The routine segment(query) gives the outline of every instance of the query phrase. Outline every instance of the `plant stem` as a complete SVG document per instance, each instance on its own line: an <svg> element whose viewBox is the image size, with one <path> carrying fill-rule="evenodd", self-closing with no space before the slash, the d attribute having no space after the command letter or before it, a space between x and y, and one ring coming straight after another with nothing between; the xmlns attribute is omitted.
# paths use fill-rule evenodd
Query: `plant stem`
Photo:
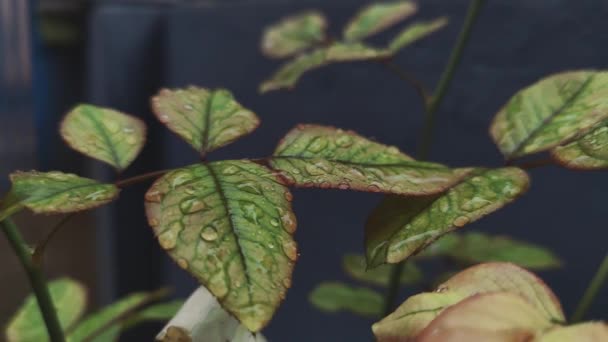
<svg viewBox="0 0 608 342"><path fill-rule="evenodd" d="M425 113L424 122L422 130L421 140L418 146L417 156L420 160L424 160L428 158L429 153L433 138L433 134L435 123L435 115L445 96L453 78L455 71L461 60L462 54L466 45L469 40L471 32L485 0L472 0L468 8L464 24L460 32L444 70L437 85L425 107ZM404 267L404 261L392 267L389 285L385 299L384 313L389 314L392 310L398 294L400 282L400 278Z"/></svg>
<svg viewBox="0 0 608 342"><path fill-rule="evenodd" d="M608 278L608 255L607 253L599 267L579 303L573 315L572 314L571 322L574 323L580 322L584 317L596 296Z"/></svg>
<svg viewBox="0 0 608 342"><path fill-rule="evenodd" d="M115 185L120 188L122 188L126 187L146 181L150 179L159 177L170 171L171 170L157 170L159 171L155 171L142 174L138 175L115 182Z"/></svg>
<svg viewBox="0 0 608 342"><path fill-rule="evenodd" d="M395 75L406 82L412 86L419 96L423 103L423 105L426 109L426 107L430 98L428 91L424 84L418 79L414 76L408 72L402 69L391 61L389 60L379 62Z"/></svg>
<svg viewBox="0 0 608 342"><path fill-rule="evenodd" d="M15 253L19 259L29 279L33 291L35 295L41 312L51 341L54 342L65 342L64 334L61 326L47 286L46 281L41 269L41 265L33 262L31 252L19 232L18 228L12 220L9 218L0 223L2 229Z"/></svg>

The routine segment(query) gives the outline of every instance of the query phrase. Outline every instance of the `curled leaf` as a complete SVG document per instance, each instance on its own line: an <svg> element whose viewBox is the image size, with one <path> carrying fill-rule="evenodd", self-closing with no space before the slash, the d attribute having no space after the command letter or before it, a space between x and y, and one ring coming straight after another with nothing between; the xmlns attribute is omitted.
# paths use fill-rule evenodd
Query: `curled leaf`
<svg viewBox="0 0 608 342"><path fill-rule="evenodd" d="M402 197L392 196L385 198L382 202L371 214L365 228L366 238L365 238L368 262L371 267L386 263L397 263L419 252L443 235L462 227L508 204L528 189L529 180L527 174L521 169L509 167L496 169L460 169L456 171L462 175L459 183L453 185L445 192L439 195L419 197Z"/></svg>
<svg viewBox="0 0 608 342"><path fill-rule="evenodd" d="M221 305L251 331L257 332L268 323L291 284L291 274L297 255L296 244L292 238L296 223L290 206L291 195L271 171L255 163L244 161L223 161L206 164L197 164L170 172L155 182L146 195L146 211L149 224L153 227L160 244L179 265L198 279L219 301Z"/></svg>
<svg viewBox="0 0 608 342"><path fill-rule="evenodd" d="M344 29L344 38L348 41L354 41L363 39L382 31L405 19L414 14L417 10L416 4L410 1L396 1L392 2L386 2L374 3L360 10L351 20Z"/></svg>
<svg viewBox="0 0 608 342"><path fill-rule="evenodd" d="M372 269L367 269L366 256L354 254L348 254L343 257L343 267L348 274L355 279L372 284L382 286L388 286L390 282L391 267L387 265L382 265ZM404 265L400 280L400 283L404 285L410 285L415 284L421 281L423 277L422 271L412 262L406 262Z"/></svg>
<svg viewBox="0 0 608 342"><path fill-rule="evenodd" d="M608 121L605 121L589 132L576 140L563 146L557 147L551 151L552 158L560 164L568 168L580 170L585 170L608 169Z"/></svg>
<svg viewBox="0 0 608 342"><path fill-rule="evenodd" d="M262 51L266 56L274 58L281 58L290 56L321 43L326 39L325 32L327 25L325 17L320 13L316 11L307 11L291 16L287 17L266 29L263 35L262 42Z"/></svg>
<svg viewBox="0 0 608 342"><path fill-rule="evenodd" d="M224 89L211 90L192 86L184 89L163 89L152 100L152 106L155 114L160 121L189 144L202 155L226 145L255 130L259 124L259 119L254 113L240 105L229 91Z"/></svg>
<svg viewBox="0 0 608 342"><path fill-rule="evenodd" d="M377 316L381 313L383 302L382 296L377 292L367 288L359 287L354 287L338 282L325 282L316 287L309 297L312 304L320 310L332 313L343 311L348 311L359 315L372 317Z"/></svg>
<svg viewBox="0 0 608 342"><path fill-rule="evenodd" d="M280 172L287 182L296 186L347 189L363 191L413 195L431 194L443 191L459 179L453 171L443 165L416 161L401 152L396 148L373 142L360 136L353 132L324 126L312 125L299 125L287 134L276 149L270 161L271 166Z"/></svg>
<svg viewBox="0 0 608 342"><path fill-rule="evenodd" d="M424 38L429 35L441 29L447 25L448 20L445 16L431 21L422 21L416 22L408 26L404 29L394 38L393 38L389 44L389 50L395 53L413 43Z"/></svg>
<svg viewBox="0 0 608 342"><path fill-rule="evenodd" d="M75 150L95 159L108 163L120 171L125 169L137 156L145 144L146 128L144 122L137 118L111 109L99 107L87 104L82 104L70 111L63 120L60 127L60 132L64 140Z"/></svg>

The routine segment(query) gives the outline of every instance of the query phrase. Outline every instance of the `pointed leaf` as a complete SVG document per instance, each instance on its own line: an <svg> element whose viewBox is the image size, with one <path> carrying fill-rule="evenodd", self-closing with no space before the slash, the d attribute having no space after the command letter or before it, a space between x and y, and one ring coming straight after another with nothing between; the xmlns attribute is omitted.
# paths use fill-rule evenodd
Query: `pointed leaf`
<svg viewBox="0 0 608 342"><path fill-rule="evenodd" d="M224 89L211 90L192 86L184 89L164 89L152 99L153 110L158 119L190 145L202 155L226 145L254 131L259 124L259 119L254 113L240 105L229 91Z"/></svg>
<svg viewBox="0 0 608 342"><path fill-rule="evenodd" d="M144 321L166 321L171 319L179 310L183 306L184 302L183 300L176 300L168 302L151 305L139 311L134 315L133 319L129 321L131 325Z"/></svg>
<svg viewBox="0 0 608 342"><path fill-rule="evenodd" d="M11 191L0 207L0 221L25 207L38 214L65 213L75 212L97 207L107 203L116 198L120 190L114 184L103 184L91 179L80 177L76 175L54 171L45 173L35 171L23 172L18 171L10 175L12 186Z"/></svg>
<svg viewBox="0 0 608 342"><path fill-rule="evenodd" d="M214 162L209 164L197 164L170 172L155 182L146 195L146 210L149 222L157 235L161 245L178 264L193 275L216 296L224 308L231 313L253 332L257 332L268 323L290 286L292 269L297 256L296 245L291 236L295 229L295 218L291 210L291 195L271 171L255 163L243 160Z"/></svg>
<svg viewBox="0 0 608 342"><path fill-rule="evenodd" d="M359 42L351 43L336 42L328 47L326 56L327 63L336 62L343 62L364 61L382 59L390 57L393 54L387 49L376 48Z"/></svg>
<svg viewBox="0 0 608 342"><path fill-rule="evenodd" d="M580 342L601 342L608 341L608 327L605 323L599 322L586 323L578 324L567 327L557 327L546 332L534 340L534 342L569 342L573 341Z"/></svg>
<svg viewBox="0 0 608 342"><path fill-rule="evenodd" d="M86 305L86 289L79 283L69 278L61 278L48 283L49 291L58 315L59 322L64 329L68 328L78 320L84 312ZM48 335L44 321L40 312L36 298L33 294L30 294L8 324L6 331L6 339L10 342L28 342L33 341L40 342L49 341Z"/></svg>
<svg viewBox="0 0 608 342"><path fill-rule="evenodd" d="M446 192L440 195L421 197L387 197L372 213L366 225L366 246L368 262L372 267L386 262L397 263L419 252L443 235L461 227L499 209L512 201L527 190L529 180L527 174L521 169L510 167L495 169L459 169L464 176L459 183L453 186Z"/></svg>
<svg viewBox="0 0 608 342"><path fill-rule="evenodd" d="M273 58L281 58L290 56L321 43L326 39L325 32L327 25L325 17L320 13L316 11L308 11L287 17L266 29L262 39L262 52L267 56Z"/></svg>
<svg viewBox="0 0 608 342"><path fill-rule="evenodd" d="M519 295L507 292L494 292L474 295L446 309L424 329L415 340L420 342L459 341L518 342L531 340L537 331L550 328L553 324L534 307Z"/></svg>
<svg viewBox="0 0 608 342"><path fill-rule="evenodd" d="M395 53L400 50L425 37L445 27L448 23L448 19L445 17L441 17L431 21L424 21L416 22L408 26L404 29L394 38L393 38L389 44L389 50Z"/></svg>
<svg viewBox="0 0 608 342"><path fill-rule="evenodd" d="M608 169L608 120L599 125L588 133L568 144L556 148L552 150L552 157L559 163L568 168L582 170Z"/></svg>
<svg viewBox="0 0 608 342"><path fill-rule="evenodd" d="M68 113L62 122L60 128L61 135L71 148L88 156L110 164L120 171L125 169L137 156L145 144L146 128L144 122L137 118L111 109L82 104L78 106Z"/></svg>
<svg viewBox="0 0 608 342"><path fill-rule="evenodd" d="M469 268L459 273L438 287L437 291L441 292L448 291L452 291L468 295L485 292L498 292L505 291L519 295L526 300L550 321L557 322L564 322L565 318L559 301L549 287L540 279L529 271L510 263L484 263Z"/></svg>
<svg viewBox="0 0 608 342"><path fill-rule="evenodd" d="M314 306L320 310L327 312L334 313L342 311L348 311L359 315L372 317L380 315L382 311L383 297L377 292L367 288L361 287L354 287L338 282L326 282L318 285L310 295L309 299Z"/></svg>
<svg viewBox="0 0 608 342"><path fill-rule="evenodd" d="M287 134L276 149L270 161L271 167L280 171L282 176L291 184L302 187L334 188L413 195L421 195L441 192L459 179L450 169L438 164L415 161L395 148L376 143L362 137L351 131L345 131L330 127L314 125L299 125Z"/></svg>
<svg viewBox="0 0 608 342"><path fill-rule="evenodd" d="M375 285L384 286L388 286L390 282L390 277L392 269L389 265L382 265L372 269L366 269L367 267L365 256L354 254L348 254L343 257L343 266L346 272L355 279ZM423 277L421 270L412 262L406 262L403 269L400 280L400 283L404 285L412 285L420 282Z"/></svg>
<svg viewBox="0 0 608 342"><path fill-rule="evenodd" d="M467 296L454 292L444 292L440 293L434 292L429 293L422 293L409 298L392 313L373 325L372 330L378 341L389 341L408 340L412 339L417 335L446 308L463 300Z"/></svg>
<svg viewBox="0 0 608 342"><path fill-rule="evenodd" d="M565 143L578 135L587 131L608 117L608 72L584 71L573 71L556 74L543 79L515 94L509 101L498 113L494 119L491 128L491 135L505 157L511 159L538 152L544 151Z"/></svg>
<svg viewBox="0 0 608 342"><path fill-rule="evenodd" d="M417 10L416 4L410 1L398 1L394 2L375 3L368 6L359 11L353 19L345 27L343 35L346 40L351 41L360 40L382 31L403 20L414 14Z"/></svg>

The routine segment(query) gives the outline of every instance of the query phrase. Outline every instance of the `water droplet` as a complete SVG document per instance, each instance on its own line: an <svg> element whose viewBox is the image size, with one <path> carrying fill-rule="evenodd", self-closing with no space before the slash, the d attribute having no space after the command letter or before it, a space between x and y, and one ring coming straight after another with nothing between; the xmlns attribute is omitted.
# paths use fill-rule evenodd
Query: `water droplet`
<svg viewBox="0 0 608 342"><path fill-rule="evenodd" d="M349 184L345 182L341 182L340 184L339 182L338 188L342 190L346 190L350 188L350 185Z"/></svg>
<svg viewBox="0 0 608 342"><path fill-rule="evenodd" d="M297 247L295 242L291 241L287 241L282 244L284 254L292 261L295 261L297 258Z"/></svg>
<svg viewBox="0 0 608 342"><path fill-rule="evenodd" d="M469 223L470 219L466 216L458 216L453 222L454 226L458 227L462 227L468 223Z"/></svg>
<svg viewBox="0 0 608 342"><path fill-rule="evenodd" d="M123 132L127 134L130 134L134 132L134 128L130 126L124 126L122 129Z"/></svg>
<svg viewBox="0 0 608 342"><path fill-rule="evenodd" d="M351 146L353 142L353 140L351 136L347 134L343 134L336 139L336 144L339 146L344 148L347 147Z"/></svg>
<svg viewBox="0 0 608 342"><path fill-rule="evenodd" d="M293 200L293 196L290 191L285 191L284 196L287 201L290 202Z"/></svg>
<svg viewBox="0 0 608 342"><path fill-rule="evenodd" d="M271 225L275 227L278 227L279 223L278 220L274 219L271 219L270 222Z"/></svg>
<svg viewBox="0 0 608 342"><path fill-rule="evenodd" d="M281 216L281 220L283 224L283 227L287 232L292 233L295 231L296 225L295 221L291 213L287 212Z"/></svg>
<svg viewBox="0 0 608 342"><path fill-rule="evenodd" d="M387 153L395 155L400 153L399 149L397 147L393 146L389 146L386 150Z"/></svg>
<svg viewBox="0 0 608 342"><path fill-rule="evenodd" d="M190 195L191 195L195 194L196 190L195 191L194 187L190 186L188 187L183 191L187 194Z"/></svg>
<svg viewBox="0 0 608 342"><path fill-rule="evenodd" d="M186 259L183 258L179 258L177 261L178 264L181 268L186 269L190 266L189 265Z"/></svg>
<svg viewBox="0 0 608 342"><path fill-rule="evenodd" d="M127 144L131 145L135 145L138 141L138 140L135 136L131 135L129 135L125 140Z"/></svg>
<svg viewBox="0 0 608 342"><path fill-rule="evenodd" d="M172 230L167 230L167 231L163 233L158 237L159 243L163 249L169 250L174 248L176 246L177 238L177 232L176 232Z"/></svg>
<svg viewBox="0 0 608 342"><path fill-rule="evenodd" d="M201 233L201 238L204 240L209 242L214 241L218 238L218 233L216 229L212 226L206 226Z"/></svg>
<svg viewBox="0 0 608 342"><path fill-rule="evenodd" d="M466 211L471 211L478 210L492 203L492 202L486 199L481 197L475 196L461 205L461 208Z"/></svg>
<svg viewBox="0 0 608 342"><path fill-rule="evenodd" d="M321 151L327 146L327 142L325 138L317 137L315 137L312 142L308 145L308 150L314 153L317 153Z"/></svg>
<svg viewBox="0 0 608 342"><path fill-rule="evenodd" d="M237 188L245 192L257 195L262 194L262 193L257 184L253 182L243 182L238 184L237 183Z"/></svg>
<svg viewBox="0 0 608 342"><path fill-rule="evenodd" d="M223 174L226 175L233 175L237 173L238 172L238 168L236 166L232 165L225 167L222 171Z"/></svg>
<svg viewBox="0 0 608 342"><path fill-rule="evenodd" d="M179 206L182 213L187 214L192 214L201 211L206 207L204 202L196 198L188 198L182 201L181 201Z"/></svg>
<svg viewBox="0 0 608 342"><path fill-rule="evenodd" d="M367 187L368 191L373 192L379 192L381 191L379 186L376 184L371 184Z"/></svg>
<svg viewBox="0 0 608 342"><path fill-rule="evenodd" d="M160 191L156 190L149 190L145 195L145 200L149 202L160 203L162 199L162 195L161 195Z"/></svg>
<svg viewBox="0 0 608 342"><path fill-rule="evenodd" d="M240 281L239 280L235 280L233 283L233 287L238 288L240 288L242 285Z"/></svg>
<svg viewBox="0 0 608 342"><path fill-rule="evenodd" d="M116 133L119 131L120 127L120 126L116 121L110 120L103 120L103 123L107 130L111 133Z"/></svg>
<svg viewBox="0 0 608 342"><path fill-rule="evenodd" d="M194 107L190 104L184 104L183 108L186 110L190 111L194 109Z"/></svg>
<svg viewBox="0 0 608 342"><path fill-rule="evenodd" d="M274 249L275 247L275 245L271 243L270 243L266 246L270 249Z"/></svg>
<svg viewBox="0 0 608 342"><path fill-rule="evenodd" d="M194 176L190 173L185 171L181 171L181 172L174 173L172 176L171 187L175 188L192 180Z"/></svg>
<svg viewBox="0 0 608 342"><path fill-rule="evenodd" d="M240 204L242 208L244 217L250 221L256 224L259 224L259 219L264 216L264 212L258 206L253 203L249 202L244 202Z"/></svg>
<svg viewBox="0 0 608 342"><path fill-rule="evenodd" d="M170 120L170 116L166 114L160 114L159 116L159 120L163 123L168 123Z"/></svg>
<svg viewBox="0 0 608 342"><path fill-rule="evenodd" d="M322 175L325 174L325 171L324 171L316 165L314 164L306 164L305 167L306 172L311 175L314 176Z"/></svg>
<svg viewBox="0 0 608 342"><path fill-rule="evenodd" d="M359 169L355 168L351 168L350 170L349 168L349 173L355 176L356 177L364 178L365 176Z"/></svg>

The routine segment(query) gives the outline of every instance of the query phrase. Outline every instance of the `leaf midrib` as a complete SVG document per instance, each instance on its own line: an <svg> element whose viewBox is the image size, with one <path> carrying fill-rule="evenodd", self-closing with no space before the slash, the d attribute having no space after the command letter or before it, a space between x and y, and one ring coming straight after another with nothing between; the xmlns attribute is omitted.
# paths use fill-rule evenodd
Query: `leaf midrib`
<svg viewBox="0 0 608 342"><path fill-rule="evenodd" d="M278 156L273 156L269 159L287 159L310 160L324 160L332 162L341 163L347 165L367 167L407 167L432 170L445 171L451 170L449 168L444 166L438 165L434 166L429 164L429 163L412 160L410 161L404 161L400 163L388 163L384 164L380 163L376 164L372 163L356 162L337 159L332 159L324 157L307 157L299 156L283 155ZM424 163L424 165L420 165L419 163Z"/></svg>
<svg viewBox="0 0 608 342"><path fill-rule="evenodd" d="M101 138L102 138L108 147L111 157L118 168L122 169L123 166L121 164L120 159L118 155L110 138L104 128L102 123L99 122L95 116L91 113L90 108L85 107L83 111L87 117L88 117L95 127L100 133Z"/></svg>

